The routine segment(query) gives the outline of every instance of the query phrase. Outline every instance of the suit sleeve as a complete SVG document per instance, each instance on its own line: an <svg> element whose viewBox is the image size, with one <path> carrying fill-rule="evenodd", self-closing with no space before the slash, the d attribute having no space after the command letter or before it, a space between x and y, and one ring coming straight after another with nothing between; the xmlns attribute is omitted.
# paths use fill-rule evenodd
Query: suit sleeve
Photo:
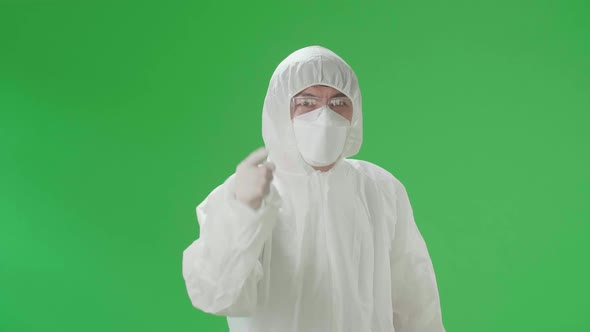
<svg viewBox="0 0 590 332"><path fill-rule="evenodd" d="M231 316L246 316L254 313L259 301L259 284L264 274L261 262L263 250L271 250L264 245L269 242L272 230L277 219L280 202L276 189L271 184L271 191L263 201L262 206L256 211L235 198L233 188L234 174L219 186L195 209L200 229L200 235L183 253L182 271L189 297L194 307L211 314Z"/></svg>
<svg viewBox="0 0 590 332"><path fill-rule="evenodd" d="M438 289L431 259L425 242L415 222L412 209L406 189L401 183L397 181L396 188L396 221L390 255L392 274L392 301L395 332L444 332Z"/></svg>

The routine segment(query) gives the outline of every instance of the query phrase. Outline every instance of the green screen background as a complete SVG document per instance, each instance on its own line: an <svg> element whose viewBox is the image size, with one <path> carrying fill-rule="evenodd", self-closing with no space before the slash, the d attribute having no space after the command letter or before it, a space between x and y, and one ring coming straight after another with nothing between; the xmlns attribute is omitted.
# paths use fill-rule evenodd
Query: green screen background
<svg viewBox="0 0 590 332"><path fill-rule="evenodd" d="M580 331L588 329L589 270L587 263L590 184L588 151L590 98L590 6L587 1L506 0L492 1L260 1L256 2L170 1L165 3L108 1L71 2L45 1L1 1L0 15L0 331L227 331L225 318L205 314L191 307L181 273L182 252L198 235L195 207L212 189L223 182L248 153L261 145L261 109L269 78L277 64L293 50L318 43L339 53L358 74L364 102L364 144L357 158L379 164L403 181L409 193L417 223L427 242L438 279L444 321L448 331Z"/></svg>

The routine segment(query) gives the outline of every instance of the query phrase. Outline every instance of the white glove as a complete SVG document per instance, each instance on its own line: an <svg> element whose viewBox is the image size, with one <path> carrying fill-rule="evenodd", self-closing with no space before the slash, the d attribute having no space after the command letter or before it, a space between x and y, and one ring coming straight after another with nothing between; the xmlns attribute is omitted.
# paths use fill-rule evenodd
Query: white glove
<svg viewBox="0 0 590 332"><path fill-rule="evenodd" d="M254 151L237 166L236 170L235 183L234 187L236 198L247 205L256 210L260 207L264 198L269 192L275 166L272 162L265 161L268 155L265 148L261 147Z"/></svg>

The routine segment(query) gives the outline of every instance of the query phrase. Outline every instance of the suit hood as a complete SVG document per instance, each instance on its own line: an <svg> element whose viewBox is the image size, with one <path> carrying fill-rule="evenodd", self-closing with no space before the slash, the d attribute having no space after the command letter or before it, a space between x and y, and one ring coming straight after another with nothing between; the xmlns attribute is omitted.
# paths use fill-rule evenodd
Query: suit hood
<svg viewBox="0 0 590 332"><path fill-rule="evenodd" d="M263 107L262 122L262 131L264 143L269 154L269 159L275 163L278 171L290 173L307 174L314 171L312 167L305 163L298 150L290 116L290 101L293 96L310 86L317 85L327 85L340 91L351 99L353 106L353 114L351 124L340 159L353 156L359 152L362 141L362 110L361 95L356 75L350 66L339 56L330 50L320 46L308 46L292 53L280 63L272 74Z"/></svg>

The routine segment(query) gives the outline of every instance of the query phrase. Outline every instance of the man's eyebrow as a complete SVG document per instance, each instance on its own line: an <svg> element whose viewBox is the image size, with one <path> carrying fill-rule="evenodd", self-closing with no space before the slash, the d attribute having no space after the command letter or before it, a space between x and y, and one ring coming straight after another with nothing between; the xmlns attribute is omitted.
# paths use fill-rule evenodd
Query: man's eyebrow
<svg viewBox="0 0 590 332"><path fill-rule="evenodd" d="M336 94L331 97L331 98L342 97L347 97L344 93L340 92Z"/></svg>
<svg viewBox="0 0 590 332"><path fill-rule="evenodd" d="M296 96L300 97L298 96L303 97L316 97L316 98L318 97L313 94L308 92L303 92L303 93L296 95Z"/></svg>
<svg viewBox="0 0 590 332"><path fill-rule="evenodd" d="M311 93L307 92L304 92L295 96L308 97L316 97L317 99L317 96ZM330 97L331 98L343 97L347 97L344 93L340 92Z"/></svg>

